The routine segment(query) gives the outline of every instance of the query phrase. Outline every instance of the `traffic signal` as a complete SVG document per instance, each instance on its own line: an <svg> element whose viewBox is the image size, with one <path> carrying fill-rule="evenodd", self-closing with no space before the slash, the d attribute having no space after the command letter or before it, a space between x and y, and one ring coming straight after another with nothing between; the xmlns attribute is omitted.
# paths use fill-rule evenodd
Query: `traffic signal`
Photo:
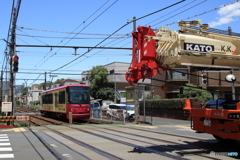
<svg viewBox="0 0 240 160"><path fill-rule="evenodd" d="M19 57L17 56L13 56L12 59L12 72L14 73L18 72L18 67L19 61L18 63Z"/></svg>
<svg viewBox="0 0 240 160"><path fill-rule="evenodd" d="M203 73L202 78L202 84L205 85L207 84L207 75L204 75Z"/></svg>

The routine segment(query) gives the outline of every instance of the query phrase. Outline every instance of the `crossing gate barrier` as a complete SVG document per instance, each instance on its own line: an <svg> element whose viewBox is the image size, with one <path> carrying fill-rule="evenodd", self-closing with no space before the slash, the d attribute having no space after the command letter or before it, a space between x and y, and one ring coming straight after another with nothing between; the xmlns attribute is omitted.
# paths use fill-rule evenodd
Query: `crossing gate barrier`
<svg viewBox="0 0 240 160"><path fill-rule="evenodd" d="M0 121L29 121L30 120L29 116L0 116Z"/></svg>
<svg viewBox="0 0 240 160"><path fill-rule="evenodd" d="M15 121L16 120L16 116L0 116L0 121Z"/></svg>

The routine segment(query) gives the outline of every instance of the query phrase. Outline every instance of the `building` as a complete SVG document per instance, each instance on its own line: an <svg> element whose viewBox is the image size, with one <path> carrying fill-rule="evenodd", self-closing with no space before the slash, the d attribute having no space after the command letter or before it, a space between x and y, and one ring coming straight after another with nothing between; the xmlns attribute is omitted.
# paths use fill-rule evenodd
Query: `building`
<svg viewBox="0 0 240 160"><path fill-rule="evenodd" d="M130 63L118 62L112 62L114 63L110 63L103 66L104 67L106 68L109 74L107 77L108 81L108 86L114 88L115 90L116 98L118 99L119 103L126 103L126 87L130 86L130 84L126 81L125 77L125 73L127 72L130 65ZM145 85L145 94L150 94L150 88L152 88L148 85L151 85L151 79L145 79L144 82L139 81L140 84ZM89 79L89 71L85 71L83 72L82 73L82 81L87 84L90 84Z"/></svg>
<svg viewBox="0 0 240 160"><path fill-rule="evenodd" d="M160 71L160 74L157 74L152 80L153 89L154 95L160 95L162 99L163 98L178 98L178 95L180 91L180 87L186 85L184 84L188 83L194 84L201 88L205 89L211 92L215 100L216 99L232 99L232 83L227 82L225 79L226 75L230 74L231 69L225 70L227 69L215 69L203 68L187 66L177 66L171 70L167 71ZM240 96L238 94L240 90L240 84L236 81L234 84L235 91L237 100L240 100ZM238 70L234 71L234 75L239 79L240 79L240 71ZM166 92L162 91L161 88L164 84L165 85L169 88Z"/></svg>
<svg viewBox="0 0 240 160"><path fill-rule="evenodd" d="M27 99L27 104L29 105L33 103L34 102L39 100L39 96L40 94L43 90L43 85L41 84L36 84L32 85L32 86L28 88Z"/></svg>

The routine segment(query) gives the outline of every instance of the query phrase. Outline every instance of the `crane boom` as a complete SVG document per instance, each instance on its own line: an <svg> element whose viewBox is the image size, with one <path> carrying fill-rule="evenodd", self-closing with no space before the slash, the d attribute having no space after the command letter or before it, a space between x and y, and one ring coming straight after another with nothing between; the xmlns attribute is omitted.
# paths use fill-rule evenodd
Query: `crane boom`
<svg viewBox="0 0 240 160"><path fill-rule="evenodd" d="M130 84L138 82L139 79L143 79L153 77L160 71L157 69L161 68L165 70L172 68L178 65L190 64L202 66L205 65L210 66L235 67L239 67L240 59L240 38L238 37L231 36L217 33L207 32L208 26L207 24L201 24L199 19L194 21L180 21L178 24L181 29L178 31L170 31L168 27L163 27L155 32L149 27L145 27L141 26L138 27L138 32L132 32L133 38L132 62L131 66L126 74L126 79ZM194 29L193 26L200 26L201 30Z"/></svg>

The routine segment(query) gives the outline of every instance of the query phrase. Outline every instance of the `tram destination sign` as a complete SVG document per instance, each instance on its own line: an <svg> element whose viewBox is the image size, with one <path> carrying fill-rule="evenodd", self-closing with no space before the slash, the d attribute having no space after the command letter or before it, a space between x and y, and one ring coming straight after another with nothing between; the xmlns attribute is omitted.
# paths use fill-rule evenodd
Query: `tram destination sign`
<svg viewBox="0 0 240 160"><path fill-rule="evenodd" d="M2 112L12 112L12 102L2 102Z"/></svg>

